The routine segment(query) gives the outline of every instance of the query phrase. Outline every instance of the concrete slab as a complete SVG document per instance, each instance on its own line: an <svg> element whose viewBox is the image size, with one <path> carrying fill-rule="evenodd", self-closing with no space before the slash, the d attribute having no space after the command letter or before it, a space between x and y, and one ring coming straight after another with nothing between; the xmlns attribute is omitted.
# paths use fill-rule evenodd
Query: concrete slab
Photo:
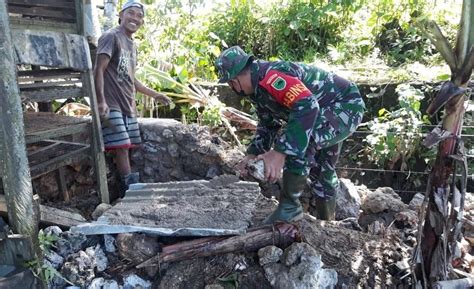
<svg viewBox="0 0 474 289"><path fill-rule="evenodd" d="M203 180L145 184L133 184L122 200L107 211L95 222L72 227L70 231L83 233L87 235L98 234L113 234L131 232L142 232L156 235L169 236L211 236L244 234L248 228L260 189L257 183L240 181L236 176L219 176L209 181Z"/></svg>

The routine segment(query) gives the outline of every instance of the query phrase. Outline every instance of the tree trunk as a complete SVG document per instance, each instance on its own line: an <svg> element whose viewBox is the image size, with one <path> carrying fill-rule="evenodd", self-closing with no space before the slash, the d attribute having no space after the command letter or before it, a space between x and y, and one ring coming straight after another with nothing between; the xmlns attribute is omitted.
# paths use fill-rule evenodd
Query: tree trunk
<svg viewBox="0 0 474 289"><path fill-rule="evenodd" d="M425 288L434 286L437 281L447 280L456 242L460 239L460 233L464 202L467 163L460 137L465 109L466 90L474 63L474 19L473 0L464 0L460 27L456 47L454 51L434 22L424 22L422 28L427 35L447 62L451 70L451 81L444 84L440 91L427 110L428 114L433 114L446 103L442 127L442 134L450 137L441 137L439 132L432 132L430 138L439 138L438 154L430 176L430 181L427 188L428 203L423 228L419 233L421 241L415 250L414 259L417 266L416 278L420 280ZM457 183L456 172L456 166L458 162L462 163L463 177Z"/></svg>
<svg viewBox="0 0 474 289"><path fill-rule="evenodd" d="M273 226L268 226L256 228L243 235L228 237L212 237L193 240L167 246L163 247L162 252L157 255L138 265L137 268L141 268L149 266L156 266L163 262L174 262L199 257L204 257L234 252L253 252L267 246L272 245L283 247L287 247L292 243L301 239L299 229L293 224L279 223Z"/></svg>

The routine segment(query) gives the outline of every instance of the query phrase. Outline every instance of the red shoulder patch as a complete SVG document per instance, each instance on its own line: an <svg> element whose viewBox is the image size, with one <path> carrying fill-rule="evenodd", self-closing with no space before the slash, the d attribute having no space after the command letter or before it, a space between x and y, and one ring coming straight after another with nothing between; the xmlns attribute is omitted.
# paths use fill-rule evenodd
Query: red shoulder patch
<svg viewBox="0 0 474 289"><path fill-rule="evenodd" d="M304 85L302 81L295 77L287 75L279 71L275 70L269 70L263 80L258 83L264 88L276 99L278 103L290 108L293 104L293 103L302 98L312 95L312 92Z"/></svg>

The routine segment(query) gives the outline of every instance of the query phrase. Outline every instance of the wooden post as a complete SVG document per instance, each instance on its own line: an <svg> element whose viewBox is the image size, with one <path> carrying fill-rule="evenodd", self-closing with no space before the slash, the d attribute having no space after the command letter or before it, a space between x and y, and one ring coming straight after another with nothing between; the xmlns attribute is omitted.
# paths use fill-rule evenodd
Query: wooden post
<svg viewBox="0 0 474 289"><path fill-rule="evenodd" d="M92 129L91 152L93 157L95 173L96 178L99 191L101 195L101 199L102 203L110 204L110 200L107 182L106 168L104 151L104 147L102 135L101 125L99 117L97 99L95 89L94 81L91 68L83 73L83 84L86 92L90 99L90 104L92 120Z"/></svg>
<svg viewBox="0 0 474 289"><path fill-rule="evenodd" d="M6 0L0 0L0 117L0 139L2 150L1 164L2 168L2 177L7 203L9 222L14 232L20 234L27 236L35 243L37 243L38 221L37 217L34 212L33 196L31 180L26 151L25 142L23 116L19 91L16 79L16 66L13 55L12 44Z"/></svg>

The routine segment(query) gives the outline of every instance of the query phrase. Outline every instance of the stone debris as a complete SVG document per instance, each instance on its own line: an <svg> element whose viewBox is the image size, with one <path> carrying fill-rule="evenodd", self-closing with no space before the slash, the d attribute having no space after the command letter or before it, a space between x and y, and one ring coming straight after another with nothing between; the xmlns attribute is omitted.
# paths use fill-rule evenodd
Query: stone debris
<svg viewBox="0 0 474 289"><path fill-rule="evenodd" d="M87 287L87 289L119 289L122 287L118 285L117 281L113 280L107 280L101 277L100 277L93 280L92 281Z"/></svg>
<svg viewBox="0 0 474 289"><path fill-rule="evenodd" d="M109 204L102 203L98 205L92 213L91 216L93 220L97 220L99 217L103 215L103 213L110 209L112 206Z"/></svg>
<svg viewBox="0 0 474 289"><path fill-rule="evenodd" d="M156 237L148 236L145 234L140 234L125 233L117 235L116 242L118 250L118 254L121 258L132 262L136 264L143 262L152 257L158 254L161 250L161 246L160 246Z"/></svg>
<svg viewBox="0 0 474 289"><path fill-rule="evenodd" d="M338 282L337 273L334 269L326 269L322 268L323 264L321 260L321 256L309 245L305 243L294 243L285 249L281 261L275 257L278 256L278 250L271 248L262 248L259 252L260 260L264 259L263 266L267 280L269 281L273 288L280 289L326 288L334 288ZM266 262L269 260L276 260L275 262Z"/></svg>
<svg viewBox="0 0 474 289"><path fill-rule="evenodd" d="M348 179L340 178L340 190L337 196L336 201L336 220L341 220L349 218L358 218L360 213L361 202L361 198L358 191L358 188Z"/></svg>
<svg viewBox="0 0 474 289"><path fill-rule="evenodd" d="M416 194L415 194L409 204L409 208L414 211L418 212L418 211L421 207L424 201L425 196L423 195L425 194L418 193Z"/></svg>
<svg viewBox="0 0 474 289"><path fill-rule="evenodd" d="M150 289L152 285L153 284L149 281L145 280L141 278L135 274L132 274L125 277L124 276L123 283L123 289L136 289L134 288Z"/></svg>
<svg viewBox="0 0 474 289"><path fill-rule="evenodd" d="M278 262L283 254L283 250L281 248L274 246L268 246L263 248L262 248L258 251L259 261L260 265L263 266L267 264L274 263Z"/></svg>
<svg viewBox="0 0 474 289"><path fill-rule="evenodd" d="M263 160L259 160L255 159L254 160L250 160L247 165L248 170L251 176L252 176L261 182L265 182L265 165Z"/></svg>

